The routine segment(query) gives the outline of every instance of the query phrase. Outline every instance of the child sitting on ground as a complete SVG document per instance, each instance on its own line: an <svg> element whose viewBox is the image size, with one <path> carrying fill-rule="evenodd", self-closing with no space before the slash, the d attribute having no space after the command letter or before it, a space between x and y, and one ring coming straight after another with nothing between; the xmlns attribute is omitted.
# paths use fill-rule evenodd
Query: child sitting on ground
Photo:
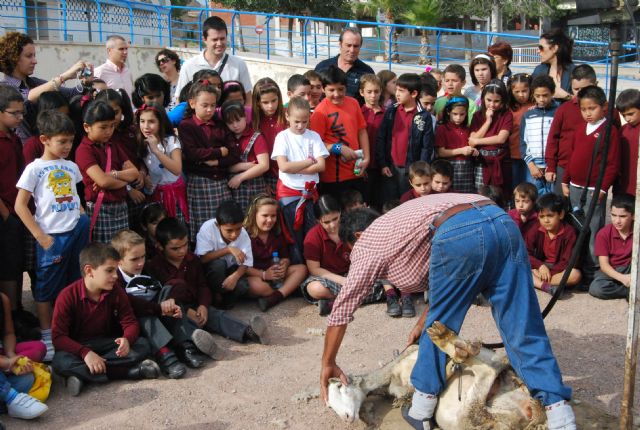
<svg viewBox="0 0 640 430"><path fill-rule="evenodd" d="M338 202L329 195L322 195L316 203L314 209L318 224L313 227L306 236L304 243L304 255L310 276L300 285L303 297L310 303L318 305L320 316L328 315L331 311L334 299L340 291L342 286L346 281L346 277L350 264L348 247L340 241L338 234L341 214ZM377 302L382 298L383 290L380 285L376 285L371 293L362 303L370 303Z"/></svg>
<svg viewBox="0 0 640 430"><path fill-rule="evenodd" d="M237 299L247 294L249 290L249 284L244 276L247 268L253 266L253 259L250 239L246 231L243 227L244 214L240 206L234 200L228 200L221 203L216 211L216 217L202 224L197 236L195 254L199 256L205 270L207 283L212 292L219 297L213 297L216 302L225 295L227 305L232 306Z"/></svg>
<svg viewBox="0 0 640 430"><path fill-rule="evenodd" d="M129 302L125 291L120 288L114 288L120 256L114 248L108 245L95 242L87 246L80 254L80 265L83 277L62 290L55 304L52 325L52 339L56 351L53 359L52 366L56 373L66 378L67 393L75 397L79 394L85 382L103 383L110 380L123 379L152 379L160 377L160 370L156 362L145 358L150 354L149 342L144 338L139 337L139 326Z"/></svg>
<svg viewBox="0 0 640 430"><path fill-rule="evenodd" d="M592 296L602 299L628 298L629 294L631 263L633 240L633 231L635 204L634 200L630 195L622 194L612 198L611 209L611 224L605 226L597 234L595 244L595 254L598 258L600 266L589 288L589 292Z"/></svg>
<svg viewBox="0 0 640 430"><path fill-rule="evenodd" d="M427 195L431 192L432 172L431 168L428 163L421 161L417 161L412 163L409 169L409 182L411 186L411 189L403 194L400 198L400 204L404 203L410 200Z"/></svg>
<svg viewBox="0 0 640 430"><path fill-rule="evenodd" d="M156 235L158 243L161 249L161 254L148 263L147 268L149 274L164 285L172 285L167 298L172 298L185 312L190 321L198 327L211 333L215 333L238 342L248 342L265 343L265 334L267 327L265 321L259 316L252 317L251 324L247 324L229 315L225 312L211 306L211 290L208 288L202 264L196 255L188 251L188 230L186 226L175 218L167 218L158 224ZM196 351L190 350L191 355Z"/></svg>
<svg viewBox="0 0 640 430"><path fill-rule="evenodd" d="M432 176L431 185L431 193L435 194L440 193L448 193L452 187L453 167L449 161L445 159L436 159L431 165Z"/></svg>
<svg viewBox="0 0 640 430"><path fill-rule="evenodd" d="M565 210L565 200L556 194L550 193L544 195L537 200L537 207L539 224L538 228L531 228L525 238L535 288L552 295L554 294L567 267L571 253L576 241L576 233L572 226L564 222ZM567 280L567 288L577 285L581 279L581 272L577 268L573 268Z"/></svg>
<svg viewBox="0 0 640 430"><path fill-rule="evenodd" d="M135 315L139 321L141 332L149 341L152 353L164 374L171 379L181 378L186 372L185 364L190 367L197 368L203 365L205 360L200 351L213 358L217 348L212 337L208 332L195 328L172 298L168 298L169 290L153 278L142 273L145 263L145 240L132 230L122 230L116 234L112 240L112 246L117 250L121 257L118 268L118 285L126 291Z"/></svg>
<svg viewBox="0 0 640 430"><path fill-rule="evenodd" d="M538 195L536 186L528 182L521 182L514 190L513 197L514 208L507 212L519 228L523 238L527 235L528 231L538 226L538 215L535 209L535 203L538 199Z"/></svg>
<svg viewBox="0 0 640 430"><path fill-rule="evenodd" d="M302 264L292 264L289 255L289 245L285 237L281 232L279 206L277 201L266 194L256 196L249 208L244 222L244 226L250 238L253 257L253 267L247 267L246 273L249 285L249 294L254 297L258 297L258 304L261 310L265 311L279 303L296 290L307 274L306 266ZM274 264L273 259L277 255L280 260L279 264Z"/></svg>
<svg viewBox="0 0 640 430"><path fill-rule="evenodd" d="M40 362L46 354L46 348L43 342L37 341L32 341L16 343L16 338L11 313L11 304L9 298L4 294L0 292L0 331L2 335L2 349L0 349L0 368L4 370L0 374L0 400L6 403L9 416L24 419L32 419L38 417L48 410L47 406L27 393L31 390L35 380L32 372L33 366L32 362ZM28 359L27 365L21 367L17 362L22 356Z"/></svg>

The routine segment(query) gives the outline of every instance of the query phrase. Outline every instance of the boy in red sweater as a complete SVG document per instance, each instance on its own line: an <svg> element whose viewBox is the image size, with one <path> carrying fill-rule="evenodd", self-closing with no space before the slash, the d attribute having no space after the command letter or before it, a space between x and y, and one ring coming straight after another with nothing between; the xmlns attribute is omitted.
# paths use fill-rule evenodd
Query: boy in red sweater
<svg viewBox="0 0 640 430"><path fill-rule="evenodd" d="M565 201L561 196L551 193L544 195L538 199L537 204L539 224L537 228L533 228L528 231L525 240L533 275L534 287L550 294L554 294L567 267L570 256L577 237L575 231L572 226L564 222L564 213ZM575 268L571 270L566 286L573 286L579 283L581 279L581 272Z"/></svg>
<svg viewBox="0 0 640 430"><path fill-rule="evenodd" d="M535 206L538 195L537 187L531 183L527 182L522 182L514 188L513 201L515 207L507 212L519 228L521 233L524 238L531 229L535 229L539 226L538 221L538 215Z"/></svg>
<svg viewBox="0 0 640 430"><path fill-rule="evenodd" d="M621 139L620 158L622 162L620 176L618 182L614 187L614 194L620 194L624 193L629 195L635 197L637 161L638 157L638 144L640 137L640 91L636 89L628 89L621 92L616 101L616 107L625 119L626 123L621 130Z"/></svg>
<svg viewBox="0 0 640 430"><path fill-rule="evenodd" d="M556 110L547 139L547 143L544 151L546 164L545 177L546 181L554 184L554 192L558 194L562 193L562 178L569 161L573 147L573 140L574 134L579 127L585 123L581 115L577 97L578 92L584 87L597 85L597 77L594 69L590 65L582 64L575 67L571 74L571 84L573 95L572 99L564 103Z"/></svg>
<svg viewBox="0 0 640 430"><path fill-rule="evenodd" d="M147 340L139 336L139 327L125 291L120 288L113 288L117 280L117 270L120 257L117 251L109 245L98 243L92 243L81 252L79 259L83 278L66 287L59 295L55 304L52 323L52 340L56 351L52 363L54 371L65 378L67 390L70 395L76 396L80 393L84 382L104 382L117 379L152 379L160 377L160 370L156 362L146 359L150 352L150 347Z"/></svg>
<svg viewBox="0 0 640 430"><path fill-rule="evenodd" d="M409 183L412 188L400 196L400 204L404 203L410 200L427 195L431 193L431 186L433 173L429 164L421 160L413 162L409 168L408 175Z"/></svg>
<svg viewBox="0 0 640 430"><path fill-rule="evenodd" d="M605 145L604 138L606 123L607 102L605 93L600 87L590 86L579 90L578 99L582 116L585 122L574 132L574 141L570 159L562 180L563 195L569 197L572 208L580 207L586 213L594 193L593 187L596 183ZM614 184L619 172L620 160L620 141L618 128L612 124L607 161L601 188L596 197L598 201L589 226L590 232L589 251L583 261L584 276L590 280L597 269L598 264L594 257L594 246L596 234L604 225L608 189ZM599 147L593 163L590 177L587 177L594 152L595 145L599 140ZM589 189L584 207L580 203L581 196L585 186Z"/></svg>

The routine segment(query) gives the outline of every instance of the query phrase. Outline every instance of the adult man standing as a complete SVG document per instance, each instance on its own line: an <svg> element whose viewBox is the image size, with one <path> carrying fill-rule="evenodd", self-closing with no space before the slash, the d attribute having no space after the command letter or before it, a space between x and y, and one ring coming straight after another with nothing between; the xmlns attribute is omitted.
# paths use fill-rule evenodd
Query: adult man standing
<svg viewBox="0 0 640 430"><path fill-rule="evenodd" d="M130 97L133 90L133 81L131 73L126 63L129 46L127 42L122 36L116 35L112 35L107 38L106 44L107 54L107 61L103 64L94 69L94 77L104 80L108 87L114 89L124 89Z"/></svg>
<svg viewBox="0 0 640 430"><path fill-rule="evenodd" d="M192 80L194 74L200 70L207 69L212 69L218 72L224 82L231 80L239 81L243 85L246 92L246 96L247 104L251 104L251 94L252 86L250 77L246 63L240 58L226 53L227 43L227 27L225 22L219 16L211 16L204 21L203 26L203 41L205 44L205 48L202 53L191 58L182 65L175 93L178 98L183 87Z"/></svg>
<svg viewBox="0 0 640 430"><path fill-rule="evenodd" d="M328 378L339 377L347 384L345 375L336 363L336 356L348 324L353 318L353 314L376 279L386 279L405 293L423 291L428 281L430 309L426 309L410 336L411 343L420 337L419 354L410 381L416 389L410 409L402 411L406 420L416 429L431 429L438 394L444 389L446 356L432 342L424 328L438 320L455 332L459 332L467 312L476 296L481 293L491 302L493 315L502 336L509 360L534 397L540 400L546 408L549 429L575 430L575 417L568 402L572 390L564 385L544 327L537 298L534 292L526 250L518 229L506 213L482 196L469 194L440 194L427 196L406 203L376 220L376 215L368 210L358 210L345 214L341 221L340 234L342 240L355 245L351 253L351 265L346 282L335 301L328 323L322 360L321 381L322 398L326 401Z"/></svg>
<svg viewBox="0 0 640 430"><path fill-rule="evenodd" d="M339 43L340 53L338 56L324 60L317 64L315 68L315 72L321 72L326 70L332 65L336 65L347 74L347 95L356 98L362 105L363 101L359 93L360 77L365 74L374 73L374 70L368 65L359 59L359 54L363 40L362 35L358 29L353 27L346 27L339 36Z"/></svg>

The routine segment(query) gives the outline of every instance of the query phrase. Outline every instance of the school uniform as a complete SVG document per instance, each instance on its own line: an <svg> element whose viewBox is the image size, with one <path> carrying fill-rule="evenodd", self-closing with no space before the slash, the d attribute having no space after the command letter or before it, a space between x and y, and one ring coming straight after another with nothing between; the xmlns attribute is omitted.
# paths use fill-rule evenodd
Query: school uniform
<svg viewBox="0 0 640 430"><path fill-rule="evenodd" d="M518 227L524 239L529 231L538 227L539 225L538 219L538 215L536 211L532 210L523 223L520 214L515 208L508 211L509 215Z"/></svg>
<svg viewBox="0 0 640 430"><path fill-rule="evenodd" d="M321 267L335 274L346 277L348 271L350 266L349 249L345 243L341 242L337 244L331 239L325 229L319 223L310 230L305 239L304 244L304 254L305 260L319 261ZM336 297L343 286L336 282L320 276L310 275L300 286L301 291L303 296L309 303L316 304L318 300L314 298L308 293L307 288L310 282L318 281ZM365 297L363 304L372 303L381 300L384 294L384 290L381 283L376 281L370 294Z"/></svg>
<svg viewBox="0 0 640 430"><path fill-rule="evenodd" d="M627 123L621 128L621 145L620 150L621 168L620 175L616 184L614 184L614 194L620 194L625 193L631 196L635 197L636 188L638 149L640 137L640 123L634 125Z"/></svg>
<svg viewBox="0 0 640 430"><path fill-rule="evenodd" d="M477 192L474 181L474 158L470 156L458 155L457 156L446 158L451 164L453 168L452 191L464 193L473 193ZM469 146L469 139L470 131L468 127L456 125L449 121L439 126L436 131L435 138L435 147L448 149L450 150L462 148Z"/></svg>
<svg viewBox="0 0 640 430"><path fill-rule="evenodd" d="M140 171L144 167L144 163L142 159L139 155L135 133L133 127L123 129L117 128L114 132L110 141L113 146L117 146L130 162ZM135 203L128 194L132 187L126 187L127 193L127 197L126 201L127 205L129 224L132 228L136 228L139 222L142 211L147 204L146 200L140 203ZM138 190L142 192L144 190Z"/></svg>
<svg viewBox="0 0 640 430"><path fill-rule="evenodd" d="M24 228L22 223L15 213L14 207L18 192L16 184L24 167L24 162L21 143L18 137L12 132L0 132L0 181L0 198L11 214L5 221L0 218L0 257L3 263L0 267L0 281L14 281L22 278L24 259Z"/></svg>
<svg viewBox="0 0 640 430"><path fill-rule="evenodd" d="M53 370L63 377L75 376L84 381L103 382L113 379L125 379L129 369L146 358L150 353L149 345L146 339L139 337L139 326L125 292L120 288L102 291L99 300L95 301L89 297L84 279L80 279L63 290L56 301L52 321L52 341L56 351L52 363ZM91 350L106 360L107 371L103 374L92 374L83 360ZM115 338L126 337L130 346L130 353L125 357L117 357L116 352L119 346L115 343Z"/></svg>
<svg viewBox="0 0 640 430"><path fill-rule="evenodd" d="M215 217L216 209L221 202L232 198L231 193L227 185L228 173L228 167L240 161L240 155L237 146L226 141L223 127L214 119L206 122L199 120L195 115L182 121L178 128L184 154L184 164L183 169L187 177L187 197L190 220L190 242L195 242L197 233L204 222ZM219 160L218 166L209 166L203 163L207 160ZM228 155L223 157L221 153L221 147L226 147L229 151Z"/></svg>
<svg viewBox="0 0 640 430"><path fill-rule="evenodd" d="M384 116L385 109L382 105L380 110L376 112L365 104L361 108L366 124L367 133L369 140L371 158L370 163L367 169L367 188L370 202L373 207L380 209L384 202L381 197L379 192L382 182L382 177L380 169L376 161L375 155L377 151L377 137L380 126L381 127Z"/></svg>
<svg viewBox="0 0 640 430"><path fill-rule="evenodd" d="M109 142L105 144L97 144L84 136L76 152L76 163L80 169L85 187L85 198L87 206L87 213L93 224L91 240L95 242L108 243L116 232L129 228L129 221L127 203L127 191L125 186L118 189L104 190L94 190L94 182L86 172L90 167L97 165L106 173L115 170L122 170L124 163L129 160L119 146ZM101 193L104 193L102 203L94 220L94 212L96 208L96 203ZM107 170L107 151L111 151L111 166Z"/></svg>
<svg viewBox="0 0 640 430"><path fill-rule="evenodd" d="M287 129L287 123L279 123L275 115L269 117L263 117L260 122L257 128L260 131L266 142L269 154L272 154L276 137L280 132ZM278 166L276 161L270 158L270 166L269 170L265 175L265 181L272 194L275 194L277 180L278 178Z"/></svg>
<svg viewBox="0 0 640 430"><path fill-rule="evenodd" d="M237 146L241 155L241 162L246 162L257 163L257 156L261 154L267 154L268 159L270 152L267 143L263 135L259 132L254 131L251 127L247 126L240 137L238 138L230 134L228 138ZM249 207L252 200L258 195L267 191L267 186L264 175L244 181L243 181L238 188L231 190L232 197L241 207L244 213L247 213ZM269 174L268 171L265 175Z"/></svg>
<svg viewBox="0 0 640 430"><path fill-rule="evenodd" d="M403 194L400 198L400 204L404 203L411 200L421 197L420 195L416 193L414 189L412 188Z"/></svg>
<svg viewBox="0 0 640 430"><path fill-rule="evenodd" d="M521 119L520 132L520 152L526 164L531 162L544 173L546 169L545 153L545 149L552 122L556 111L559 106L558 102L553 99L550 106L541 108L536 106L524 113ZM537 179L532 176L530 171L527 167L526 174L526 180L536 186L539 196L552 192L553 184L547 182L545 177Z"/></svg>
<svg viewBox="0 0 640 430"><path fill-rule="evenodd" d="M618 272L624 274L629 274L631 270L631 262L633 243L633 227L627 237L623 239L618 231L612 224L608 224L599 231L596 237L595 248L595 257L604 256L609 257L609 264ZM589 292L592 296L602 299L629 298L629 289L619 282L605 274L602 270L598 270L595 275L593 280L590 285Z"/></svg>
<svg viewBox="0 0 640 430"><path fill-rule="evenodd" d="M567 268L570 257L577 238L576 233L572 226L563 222L556 236L552 240L544 228L538 224L536 228L531 228L527 233L525 240L531 266L532 269L537 269L544 265L548 267L552 276L562 272Z"/></svg>
<svg viewBox="0 0 640 430"><path fill-rule="evenodd" d="M167 298L173 298L184 310L195 309L201 305L208 308L208 318L203 328L209 332L219 334L225 337L243 343L249 325L231 316L225 312L211 306L212 298L211 291L208 286L203 268L198 257L189 252L177 268L161 255L157 256L147 264L146 269L150 275L164 285L172 285ZM191 336L192 332L187 335Z"/></svg>

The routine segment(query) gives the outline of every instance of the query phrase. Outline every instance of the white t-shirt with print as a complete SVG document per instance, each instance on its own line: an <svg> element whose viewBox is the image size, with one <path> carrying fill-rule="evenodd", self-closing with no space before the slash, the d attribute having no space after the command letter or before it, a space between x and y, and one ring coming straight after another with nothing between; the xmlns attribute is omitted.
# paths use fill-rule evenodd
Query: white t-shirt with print
<svg viewBox="0 0 640 430"><path fill-rule="evenodd" d="M319 134L314 131L307 129L302 135L296 134L287 129L278 133L275 139L271 159L276 160L278 156L286 156L288 161L302 161L307 159L311 155L315 158L323 157L326 158L329 154ZM319 174L310 174L286 173L279 170L279 178L283 184L289 188L299 190L304 190L305 182L315 181L317 184L319 181Z"/></svg>
<svg viewBox="0 0 640 430"><path fill-rule="evenodd" d="M148 170L154 188L158 185L172 184L178 180L179 176L172 173L166 168L162 164L156 155L149 151L147 155L144 159L144 162ZM158 148L166 155L170 157L172 152L177 149L181 149L181 145L177 137L173 136L167 136L162 143L158 143Z"/></svg>
<svg viewBox="0 0 640 430"><path fill-rule="evenodd" d="M201 227L196 238L196 245L195 254L201 256L206 254L211 251L216 251L224 248L228 246L232 246L241 250L245 255L245 259L243 265L249 267L253 267L253 259L251 241L246 229L242 228L240 234L237 239L230 243L226 243L223 238L215 218L205 222ZM232 254L226 254L223 258L226 262L227 267L234 265L240 265Z"/></svg>
<svg viewBox="0 0 640 430"><path fill-rule="evenodd" d="M80 199L75 185L82 181L82 176L78 167L75 163L64 159L46 161L39 158L27 165L16 186L32 193L36 205L35 220L43 231L48 234L66 233L74 229L81 214L80 209Z"/></svg>

